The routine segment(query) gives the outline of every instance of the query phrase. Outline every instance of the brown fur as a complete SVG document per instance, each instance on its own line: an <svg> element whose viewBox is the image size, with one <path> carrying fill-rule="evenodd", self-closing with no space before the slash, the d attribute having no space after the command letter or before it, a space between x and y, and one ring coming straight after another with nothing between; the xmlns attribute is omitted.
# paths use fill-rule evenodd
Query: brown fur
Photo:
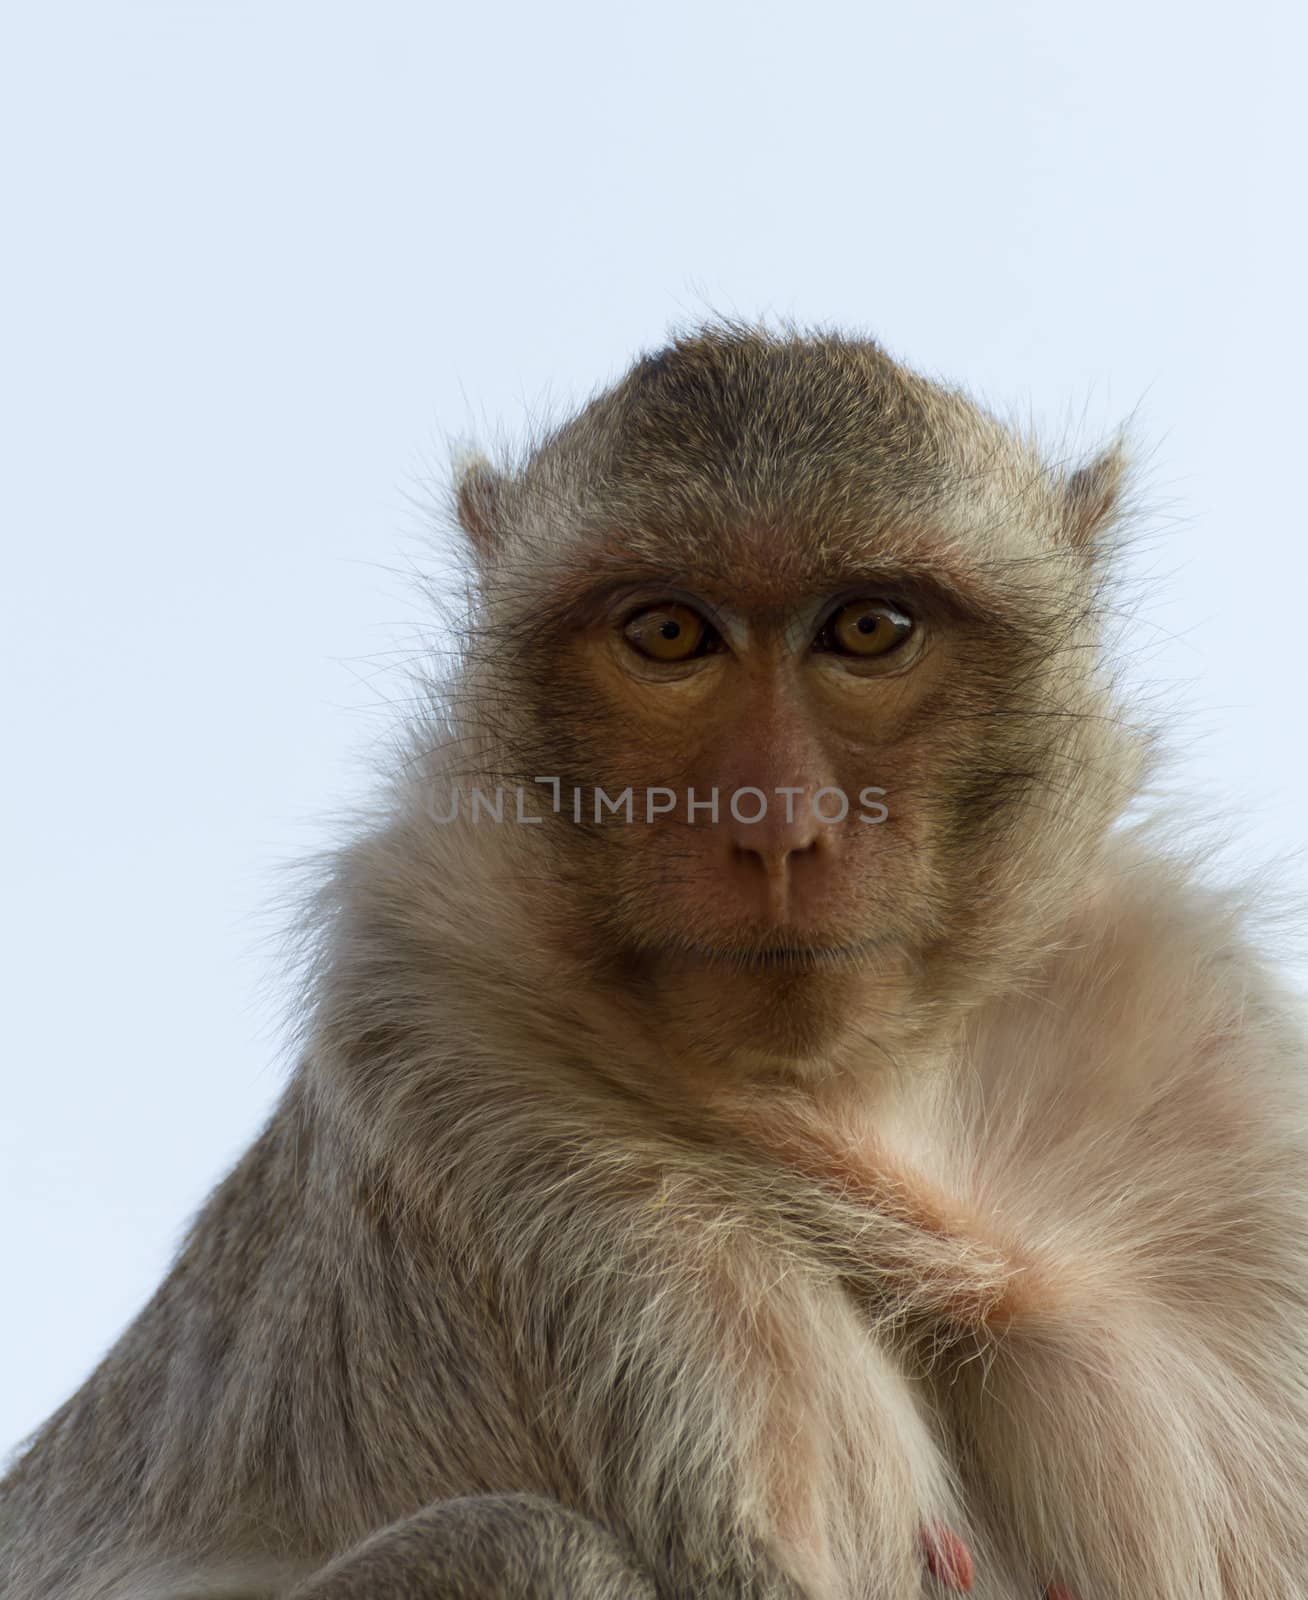
<svg viewBox="0 0 1308 1600"><path fill-rule="evenodd" d="M899 1600L930 1591L923 1530L952 1527L971 1547L982 1600L1028 1600L1058 1582L1086 1600L1287 1600L1308 1595L1308 1134L1300 1025L1233 912L1122 814L1144 771L1143 743L1115 705L1101 627L1123 468L1118 451L1068 475L961 396L910 374L869 343L715 327L649 358L511 469L469 468L458 501L478 570L466 661L419 725L376 822L334 860L320 896L300 1064L271 1123L200 1215L168 1279L95 1374L37 1435L0 1490L0 1585L7 1600L129 1595L470 1596L620 1595ZM882 784L888 821L753 835L672 816L633 826L550 814L541 774L573 787ZM792 609L849 588L910 593L930 622L929 647L912 670L861 683L793 648ZM750 621L749 649L656 682L614 644L611 596L663 586ZM521 785L537 825L433 820L433 801L454 782Z"/></svg>

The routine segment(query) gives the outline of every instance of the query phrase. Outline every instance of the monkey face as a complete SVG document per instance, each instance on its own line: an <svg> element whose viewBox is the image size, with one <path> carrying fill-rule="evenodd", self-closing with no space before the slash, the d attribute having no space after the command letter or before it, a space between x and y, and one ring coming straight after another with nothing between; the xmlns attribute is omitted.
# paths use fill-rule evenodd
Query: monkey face
<svg viewBox="0 0 1308 1600"><path fill-rule="evenodd" d="M598 953L669 998L697 1044L730 1031L737 1056L743 1039L755 1038L754 1054L796 1060L823 1054L837 1036L884 1032L912 1004L941 940L957 929L1010 815L1015 765L1039 766L1031 730L1057 730L1056 719L1022 716L1021 636L938 572L895 564L884 552L829 572L777 559L777 535L762 527L732 541L732 579L720 570L647 570L617 538L552 581L553 604L518 624L513 655L513 769L528 780L553 775L560 803L539 845L552 851Z"/></svg>
<svg viewBox="0 0 1308 1600"><path fill-rule="evenodd" d="M959 397L912 379L871 346L793 347L726 338L677 349L631 379L545 445L520 476L506 484L480 470L465 484L460 515L481 552L493 741L503 771L556 782L558 826L541 833L596 952L695 1011L697 1028L752 1033L784 1055L820 1052L859 1015L877 1028L922 1007L1038 936L1123 794L1093 795L1092 773L1110 731L1097 664L1096 576L1087 530L1111 499L1111 485L1059 480L1007 432Z"/></svg>

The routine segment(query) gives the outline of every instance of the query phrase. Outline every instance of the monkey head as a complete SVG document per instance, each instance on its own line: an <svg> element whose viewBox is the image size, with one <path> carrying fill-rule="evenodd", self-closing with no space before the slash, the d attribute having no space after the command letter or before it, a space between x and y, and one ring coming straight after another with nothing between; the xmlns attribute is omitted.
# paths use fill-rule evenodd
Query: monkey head
<svg viewBox="0 0 1308 1600"><path fill-rule="evenodd" d="M872 343L715 326L647 358L509 470L474 461L459 482L458 512L476 554L480 592L468 663L488 768L533 788L550 824L535 831L595 958L646 1000L680 1050L784 1067L848 1057L939 1022L1031 955L1090 877L1099 840L1128 797L1136 764L1102 664L1103 585L1124 466L1118 449L1068 473L960 394L906 371Z"/></svg>

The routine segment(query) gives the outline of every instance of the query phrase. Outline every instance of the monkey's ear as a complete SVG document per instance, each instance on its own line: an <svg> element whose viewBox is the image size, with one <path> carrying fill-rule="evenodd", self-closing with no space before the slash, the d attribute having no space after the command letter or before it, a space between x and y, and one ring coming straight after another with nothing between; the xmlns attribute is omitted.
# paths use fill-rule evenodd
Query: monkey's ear
<svg viewBox="0 0 1308 1600"><path fill-rule="evenodd" d="M502 478L483 455L471 454L456 464L456 507L458 519L473 546L478 560L484 563L492 558L501 542L503 526Z"/></svg>
<svg viewBox="0 0 1308 1600"><path fill-rule="evenodd" d="M1124 442L1120 438L1089 462L1068 476L1062 484L1062 504L1064 528L1069 541L1077 547L1093 551L1102 533L1111 526L1120 511L1123 490L1128 474L1128 459Z"/></svg>

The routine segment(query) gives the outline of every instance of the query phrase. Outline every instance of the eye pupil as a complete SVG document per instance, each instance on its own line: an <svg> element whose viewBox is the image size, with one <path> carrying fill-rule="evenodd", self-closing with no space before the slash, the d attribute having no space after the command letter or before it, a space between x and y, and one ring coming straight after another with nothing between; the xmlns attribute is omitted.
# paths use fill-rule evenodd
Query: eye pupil
<svg viewBox="0 0 1308 1600"><path fill-rule="evenodd" d="M624 629L625 642L639 655L666 664L683 663L713 650L717 636L699 613L680 602L668 602L662 605L648 606L629 618Z"/></svg>
<svg viewBox="0 0 1308 1600"><path fill-rule="evenodd" d="M849 602L836 611L818 641L818 647L867 661L892 654L901 647L914 629L913 618L893 601L867 597Z"/></svg>

